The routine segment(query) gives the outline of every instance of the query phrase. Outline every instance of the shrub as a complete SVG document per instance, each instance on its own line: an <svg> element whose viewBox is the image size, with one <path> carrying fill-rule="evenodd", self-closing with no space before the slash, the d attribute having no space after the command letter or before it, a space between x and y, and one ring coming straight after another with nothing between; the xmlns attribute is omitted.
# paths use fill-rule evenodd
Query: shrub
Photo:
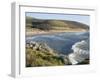
<svg viewBox="0 0 100 80"><path fill-rule="evenodd" d="M57 55L54 55L55 53L50 54L52 53L43 52L35 50L30 49L26 49L26 66L29 67L43 66L51 66L64 65L64 63L62 59ZM48 56L48 54L49 54L49 55Z"/></svg>

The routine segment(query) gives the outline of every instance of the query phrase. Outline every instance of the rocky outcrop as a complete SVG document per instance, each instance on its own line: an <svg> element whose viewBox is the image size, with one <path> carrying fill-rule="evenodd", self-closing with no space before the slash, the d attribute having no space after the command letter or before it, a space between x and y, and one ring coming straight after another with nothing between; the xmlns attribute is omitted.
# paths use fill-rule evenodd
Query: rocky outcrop
<svg viewBox="0 0 100 80"><path fill-rule="evenodd" d="M40 51L45 52L54 53L54 50L51 48L45 43L32 41L31 42L26 44L27 49L28 48L32 48L31 49Z"/></svg>

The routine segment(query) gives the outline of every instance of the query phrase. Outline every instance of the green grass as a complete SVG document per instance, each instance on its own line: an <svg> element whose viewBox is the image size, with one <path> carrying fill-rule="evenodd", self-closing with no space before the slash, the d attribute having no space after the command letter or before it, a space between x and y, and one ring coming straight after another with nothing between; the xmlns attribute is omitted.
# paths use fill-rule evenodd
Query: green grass
<svg viewBox="0 0 100 80"><path fill-rule="evenodd" d="M64 65L64 60L54 53L52 53L52 54L48 52L44 52L30 49L26 49L26 67L30 67L43 66L51 66Z"/></svg>
<svg viewBox="0 0 100 80"><path fill-rule="evenodd" d="M80 29L89 30L89 26L88 25L77 22L73 21L63 20L57 20L51 19L53 20L44 19L46 20L34 18L32 17L26 16L26 27L32 28L36 28L42 30L56 30L54 29L58 30L56 29L60 30L61 28L61 30L66 29Z"/></svg>

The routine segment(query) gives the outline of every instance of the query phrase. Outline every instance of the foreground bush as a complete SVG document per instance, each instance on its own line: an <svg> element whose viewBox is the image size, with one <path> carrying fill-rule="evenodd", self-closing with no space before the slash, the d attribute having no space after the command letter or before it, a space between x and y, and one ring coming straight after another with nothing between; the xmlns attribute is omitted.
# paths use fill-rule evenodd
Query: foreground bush
<svg viewBox="0 0 100 80"><path fill-rule="evenodd" d="M57 54L53 53L52 54L48 52L44 52L36 50L28 49L26 49L26 67L30 67L43 66L51 66L64 65L65 63L63 59L64 58L59 57Z"/></svg>

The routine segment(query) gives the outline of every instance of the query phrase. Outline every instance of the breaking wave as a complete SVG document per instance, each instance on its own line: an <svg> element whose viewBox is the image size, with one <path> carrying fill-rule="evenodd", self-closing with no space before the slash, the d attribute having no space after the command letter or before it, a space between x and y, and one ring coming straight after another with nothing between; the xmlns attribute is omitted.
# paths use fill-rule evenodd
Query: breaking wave
<svg viewBox="0 0 100 80"><path fill-rule="evenodd" d="M78 42L73 45L72 44L72 48L73 52L70 54L68 55L70 56L68 56L71 63L74 64L78 64L80 62L84 61L85 59L89 59L89 40L83 40L79 42Z"/></svg>

